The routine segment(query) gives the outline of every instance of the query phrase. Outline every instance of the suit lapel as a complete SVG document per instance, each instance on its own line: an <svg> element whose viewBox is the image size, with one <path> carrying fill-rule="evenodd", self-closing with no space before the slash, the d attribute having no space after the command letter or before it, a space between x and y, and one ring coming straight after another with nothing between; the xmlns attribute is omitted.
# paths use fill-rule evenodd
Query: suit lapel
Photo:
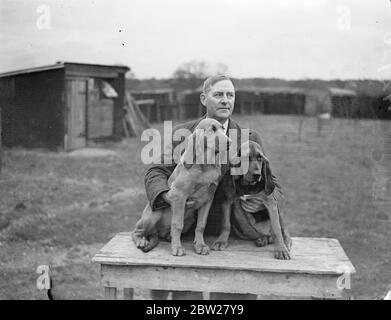
<svg viewBox="0 0 391 320"><path fill-rule="evenodd" d="M206 115L204 115L204 116L194 122L190 129L191 132L193 133L195 129L202 120L206 118Z"/></svg>
<svg viewBox="0 0 391 320"><path fill-rule="evenodd" d="M234 141L233 144L236 148L236 154L238 154L240 148L241 136L241 132L240 127L235 121L230 118L229 120L227 134L231 139L235 137L230 137L230 129L232 130L236 130L236 135L237 137L236 146L235 143ZM230 167L229 160L228 158L228 164L223 164L221 167L222 172L222 176L224 176L228 171Z"/></svg>

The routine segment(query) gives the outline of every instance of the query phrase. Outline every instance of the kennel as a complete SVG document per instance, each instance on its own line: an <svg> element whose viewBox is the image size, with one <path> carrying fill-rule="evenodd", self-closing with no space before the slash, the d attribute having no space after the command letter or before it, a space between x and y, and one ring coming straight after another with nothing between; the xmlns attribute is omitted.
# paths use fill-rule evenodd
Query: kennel
<svg viewBox="0 0 391 320"><path fill-rule="evenodd" d="M122 125L125 84L125 73L130 70L127 66L116 66L62 62L53 65L10 72L0 74L0 104L2 108L2 144L9 147L20 146L31 148L40 147L54 149L73 150L89 146L90 142L102 139L120 137L124 134Z"/></svg>

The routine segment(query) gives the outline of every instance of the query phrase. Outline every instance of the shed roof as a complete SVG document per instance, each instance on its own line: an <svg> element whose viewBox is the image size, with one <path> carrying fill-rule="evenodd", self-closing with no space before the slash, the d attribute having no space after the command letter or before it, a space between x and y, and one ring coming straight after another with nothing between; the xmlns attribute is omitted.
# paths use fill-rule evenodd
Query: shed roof
<svg viewBox="0 0 391 320"><path fill-rule="evenodd" d="M163 88L161 89L154 89L136 90L132 90L130 91L134 94L161 94L174 93L175 91L174 89L168 88Z"/></svg>
<svg viewBox="0 0 391 320"><path fill-rule="evenodd" d="M256 93L260 93L281 94L304 94L304 90L300 88L290 87L282 87L278 86L274 87L275 86L265 87L243 87L241 88L240 86L235 90L240 91L248 91Z"/></svg>
<svg viewBox="0 0 391 320"><path fill-rule="evenodd" d="M292 87L272 86L260 86L246 85L242 85L238 84L240 85L235 85L235 91L238 92L240 91L245 92L250 92L256 94L262 93L279 94L304 94L305 92L306 91L301 88ZM203 87L199 86L195 91L200 92L202 92Z"/></svg>
<svg viewBox="0 0 391 320"><path fill-rule="evenodd" d="M24 74L39 72L50 70L61 69L66 67L66 65L73 65L88 66L105 67L109 67L122 69L129 72L130 68L124 65L110 65L90 64L86 63L64 62L58 62L58 63L50 65L43 66L30 68L11 71L3 73L0 73L0 78L5 77Z"/></svg>
<svg viewBox="0 0 391 320"><path fill-rule="evenodd" d="M346 96L353 97L357 95L355 91L349 89L345 89L341 88L330 87L329 90L330 94L334 96L341 96L339 97Z"/></svg>

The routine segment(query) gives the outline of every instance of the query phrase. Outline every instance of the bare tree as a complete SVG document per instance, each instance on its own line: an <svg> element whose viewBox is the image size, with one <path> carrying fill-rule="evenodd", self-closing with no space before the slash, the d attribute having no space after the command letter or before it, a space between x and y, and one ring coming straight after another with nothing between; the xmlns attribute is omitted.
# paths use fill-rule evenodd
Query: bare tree
<svg viewBox="0 0 391 320"><path fill-rule="evenodd" d="M176 70L173 75L174 78L187 79L202 79L208 77L210 74L208 70L208 66L206 62L204 61L196 61L194 60L189 62L181 64Z"/></svg>
<svg viewBox="0 0 391 320"><path fill-rule="evenodd" d="M126 78L129 79L136 79L136 74L132 71L128 71L126 74Z"/></svg>
<svg viewBox="0 0 391 320"><path fill-rule="evenodd" d="M230 73L229 68L226 64L222 63L217 63L216 66L216 70L215 74L220 75L220 74L223 75L228 75Z"/></svg>

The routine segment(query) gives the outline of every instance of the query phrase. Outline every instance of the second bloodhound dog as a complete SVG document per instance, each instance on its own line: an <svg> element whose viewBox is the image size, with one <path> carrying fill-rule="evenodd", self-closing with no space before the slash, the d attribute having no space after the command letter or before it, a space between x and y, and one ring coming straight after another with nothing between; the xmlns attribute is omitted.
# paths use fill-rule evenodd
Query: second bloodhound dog
<svg viewBox="0 0 391 320"><path fill-rule="evenodd" d="M188 139L188 144L178 164L168 180L169 191L166 195L172 206L152 212L151 206L147 204L140 219L136 224L135 229L132 233L133 240L138 248L145 252L152 250L158 243L158 238L171 239L171 247L173 256L180 256L185 255L185 251L181 244L181 234L189 229L195 220L195 212L198 211L197 222L195 233L194 247L196 254L209 254L209 248L204 241L203 234L206 224L208 215L217 186L221 179L221 166L219 153L226 150L220 150L220 146L227 146L232 141L224 133L222 125L214 119L206 118L201 121ZM186 203L189 199L195 203L191 208L186 208Z"/></svg>
<svg viewBox="0 0 391 320"><path fill-rule="evenodd" d="M244 215L250 215L254 221L248 225L246 238L252 238L257 246L264 246L274 241L274 256L278 259L290 259L291 240L288 232L285 226L283 214L279 207L276 192L281 192L277 180L273 175L270 168L269 162L258 143L250 140L242 145L241 152L241 159L248 159L248 172L242 175L236 176L225 176L222 182L225 184L225 198L222 204L223 219L222 224L222 232L212 246L212 250L224 250L228 244L228 240L231 229L231 224L230 219L232 212L237 219L245 220ZM255 223L255 219L251 216L260 214L260 212L267 212L266 217L261 217L262 222ZM248 198L253 198L258 205L256 210L245 202ZM262 207L268 211L262 210Z"/></svg>

